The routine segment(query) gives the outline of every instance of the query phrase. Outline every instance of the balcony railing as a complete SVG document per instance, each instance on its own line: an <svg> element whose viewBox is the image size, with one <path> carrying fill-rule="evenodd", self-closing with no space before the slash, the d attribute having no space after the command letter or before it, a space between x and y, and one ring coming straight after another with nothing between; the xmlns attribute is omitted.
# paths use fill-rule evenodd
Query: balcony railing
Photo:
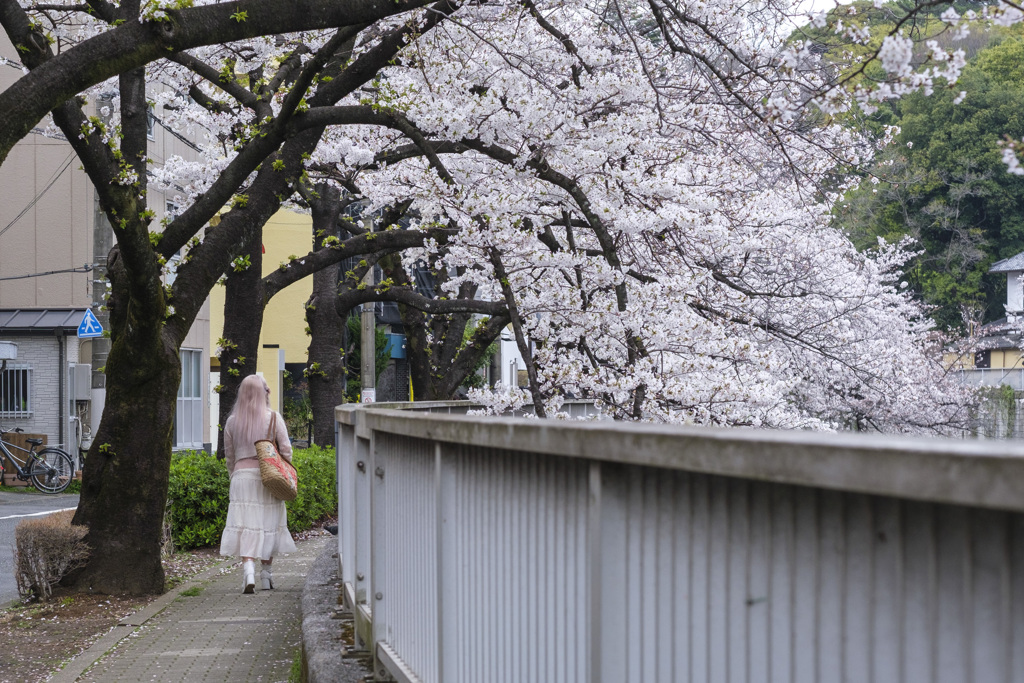
<svg viewBox="0 0 1024 683"><path fill-rule="evenodd" d="M1024 449L1011 443L893 438L866 435L726 430L598 422L462 416L466 404L405 404L414 410L346 405L338 409L339 551L346 598L356 613L358 639L373 652L380 675L429 683L684 682L1018 682L1024 680Z"/></svg>

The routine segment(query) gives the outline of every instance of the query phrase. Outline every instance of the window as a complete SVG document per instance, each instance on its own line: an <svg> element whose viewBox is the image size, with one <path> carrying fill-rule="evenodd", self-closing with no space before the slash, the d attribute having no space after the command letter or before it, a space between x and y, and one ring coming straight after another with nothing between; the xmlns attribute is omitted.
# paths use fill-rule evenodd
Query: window
<svg viewBox="0 0 1024 683"><path fill-rule="evenodd" d="M155 103L149 102L147 109L147 136L149 140L155 140L155 125L156 121L155 108Z"/></svg>
<svg viewBox="0 0 1024 683"><path fill-rule="evenodd" d="M182 374L176 405L174 432L174 447L178 449L198 449L203 447L203 406L202 367L202 351L182 349L180 353Z"/></svg>
<svg viewBox="0 0 1024 683"><path fill-rule="evenodd" d="M31 380L32 372L31 367L23 365L13 365L8 363L0 378L0 415L7 417L30 417L32 413L31 394Z"/></svg>

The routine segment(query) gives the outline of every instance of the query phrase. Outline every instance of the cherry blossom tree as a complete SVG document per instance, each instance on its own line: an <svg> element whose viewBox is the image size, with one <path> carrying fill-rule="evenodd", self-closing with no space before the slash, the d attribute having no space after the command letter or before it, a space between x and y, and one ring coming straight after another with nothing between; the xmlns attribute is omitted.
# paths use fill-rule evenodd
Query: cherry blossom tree
<svg viewBox="0 0 1024 683"><path fill-rule="evenodd" d="M221 175L164 230L151 232L153 215L145 203L148 182L146 156L147 79L157 75L138 66L118 76L116 110L110 123L86 115L80 99L63 100L52 114L53 122L74 148L98 192L100 203L114 230L117 246L109 258L111 347L107 368L107 401L88 464L76 521L89 527L88 543L95 551L75 581L94 590L133 593L162 592L164 585L159 556L159 543L169 467L171 429L180 371L177 350L213 285L259 233L259 229L276 208L275 190L284 174L272 163L261 165L271 155L301 172L302 157L315 143L317 132L308 129L289 137L284 116L277 131L264 131L247 141L239 140L229 159L219 166ZM325 38L313 62L333 65L333 83L320 96L337 99L368 82L415 35L428 30L443 15L435 11L410 18L410 23L386 23L379 38L357 58L346 62L346 48L366 24L338 29ZM27 50L24 62L33 69L20 84L94 40L113 35L129 24L147 25L139 3L93 6L97 19L80 19L62 39L74 42L77 31L98 33L50 59L45 42L39 54ZM16 5L5 4L4 25L16 46L23 46L42 30ZM166 260L185 249L173 286L163 285ZM303 99L305 82L281 104L286 113L295 113ZM217 227L200 238L200 231L224 205L232 205ZM377 11L376 18L405 10L407 6L397 2ZM252 201L237 191L243 184L254 193ZM334 251L344 256L346 245ZM248 23L241 14L234 21ZM105 32L100 24L115 26Z"/></svg>
<svg viewBox="0 0 1024 683"><path fill-rule="evenodd" d="M146 3L31 4L0 0L0 19L29 73L0 95L0 157L48 112L78 154L114 229L117 245L110 258L112 340L106 409L89 458L77 522L87 524L94 555L76 580L99 591L155 592L163 589L158 544L166 487L180 344L212 286L229 272L229 295L248 315L227 322L222 361L255 357L255 341L242 327L258 328L266 301L284 286L353 255L389 275L374 288L353 283L341 292L345 306L385 299L402 302L414 347L450 349L427 374L466 363L510 322L528 365L529 390L539 415L556 415L567 396L595 398L611 417L738 426L915 431L955 429L968 396L941 376L921 309L895 284L904 253L897 247L862 255L828 225L828 207L845 166L869 161L873 148L827 120L835 112L955 79L963 57L934 45L927 70L910 70L903 29L923 3L863 60L880 62L887 76L878 83L837 79L819 63L809 42L785 42L796 13L785 3L584 0L580 2L308 2ZM300 197L319 212L335 191L382 217L376 230L335 221L311 252L259 278L259 229L279 207ZM146 164L146 98L154 97L166 122L201 143L202 161L169 160L159 169ZM150 181L180 193L182 212L161 231L153 230L145 196ZM110 124L90 116L79 96L116 75L118 95ZM438 293L430 298L412 288L409 275L418 266L437 273ZM461 330L473 314L488 317L461 355ZM494 407L524 400L512 389L479 395ZM185 249L172 286L164 287L165 260ZM867 42L849 23L830 28ZM202 229L220 211L217 227Z"/></svg>

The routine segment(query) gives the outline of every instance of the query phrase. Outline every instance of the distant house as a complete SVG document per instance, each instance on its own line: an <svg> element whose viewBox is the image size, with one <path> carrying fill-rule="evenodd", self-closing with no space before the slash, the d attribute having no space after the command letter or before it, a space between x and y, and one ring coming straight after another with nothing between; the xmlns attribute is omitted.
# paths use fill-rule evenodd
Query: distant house
<svg viewBox="0 0 1024 683"><path fill-rule="evenodd" d="M994 386L1007 385L1018 391L1024 391L1024 357L1021 350L1022 334L1024 330L1024 252L993 264L989 272L1007 274L1007 298L1005 306L1005 317L982 326L978 331L976 349L972 355L958 358L956 365L962 370L965 381L978 386Z"/></svg>

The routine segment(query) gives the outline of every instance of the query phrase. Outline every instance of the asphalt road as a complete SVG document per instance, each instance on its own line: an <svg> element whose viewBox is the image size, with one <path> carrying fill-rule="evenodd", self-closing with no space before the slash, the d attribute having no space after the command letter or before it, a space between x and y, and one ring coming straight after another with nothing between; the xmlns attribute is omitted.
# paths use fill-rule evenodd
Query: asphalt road
<svg viewBox="0 0 1024 683"><path fill-rule="evenodd" d="M16 583L13 567L13 561L15 542L15 528L18 523L27 518L42 516L48 513L64 509L77 507L79 498L78 494L63 494L53 495L36 492L14 493L5 491L0 493L0 607L7 605L18 598Z"/></svg>

